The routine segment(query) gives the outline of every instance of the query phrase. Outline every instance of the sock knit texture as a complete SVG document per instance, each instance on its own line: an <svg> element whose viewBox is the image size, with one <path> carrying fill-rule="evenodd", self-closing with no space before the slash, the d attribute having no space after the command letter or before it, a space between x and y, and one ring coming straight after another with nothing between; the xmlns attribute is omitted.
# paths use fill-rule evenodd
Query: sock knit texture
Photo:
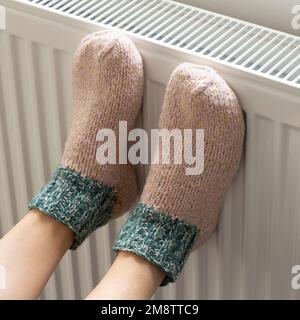
<svg viewBox="0 0 300 320"><path fill-rule="evenodd" d="M216 227L226 192L237 171L242 155L245 129L243 115L236 96L224 80L212 68L185 63L176 68L171 77L167 87L160 119L159 129L204 129L204 172L199 175L186 175L186 164L162 164L161 158L158 164L152 164L141 198L140 202L121 231L114 245L114 249L134 252L159 266L168 275L162 285L175 281L192 249L197 248L207 240ZM195 152L195 143L193 143L193 152ZM176 151L176 146L171 144ZM160 143L157 148L162 148Z"/></svg>
<svg viewBox="0 0 300 320"><path fill-rule="evenodd" d="M37 208L65 224L75 232L75 242L71 248L76 248L91 232L108 221L128 211L135 201L137 194L136 178L132 167L127 164L99 164L96 159L97 148L101 145L96 140L97 134L100 129L111 129L115 134L117 147L119 142L119 121L127 121L128 130L132 129L141 104L143 89L143 67L141 57L131 40L116 32L107 31L93 33L82 40L74 55L73 64L73 94L75 109L70 132L65 145L61 164L50 181L34 198L29 205L30 209Z"/></svg>

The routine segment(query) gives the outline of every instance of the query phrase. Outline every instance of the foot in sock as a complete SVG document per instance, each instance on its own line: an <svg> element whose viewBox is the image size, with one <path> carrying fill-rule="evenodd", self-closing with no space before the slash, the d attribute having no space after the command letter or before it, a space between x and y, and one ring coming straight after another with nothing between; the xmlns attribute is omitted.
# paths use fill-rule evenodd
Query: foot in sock
<svg viewBox="0 0 300 320"><path fill-rule="evenodd" d="M244 121L242 111L235 95L223 79L211 68L184 63L175 69L168 84L160 119L160 129L204 129L204 172L199 175L185 175L186 164L152 164L140 201L122 229L114 245L115 251L122 250L132 252L159 266L167 275L162 285L175 281L192 249L197 248L207 240L217 225L225 194L238 168L242 155L244 136Z"/></svg>
<svg viewBox="0 0 300 320"><path fill-rule="evenodd" d="M135 119L140 107L143 90L143 68L141 58L133 43L125 37L115 32L107 31L91 34L83 39L74 55L73 66L73 90L75 109L70 133L66 142L61 164L57 169L49 183L37 194L29 204L29 209L37 208L74 230L75 240L72 249L76 248L93 230L130 209L136 199L137 193L135 175L130 165L109 164L101 165L96 161L96 153L99 145L96 141L97 130L107 128L114 130L118 142L118 125L121 120L127 121L128 130L132 129Z"/></svg>

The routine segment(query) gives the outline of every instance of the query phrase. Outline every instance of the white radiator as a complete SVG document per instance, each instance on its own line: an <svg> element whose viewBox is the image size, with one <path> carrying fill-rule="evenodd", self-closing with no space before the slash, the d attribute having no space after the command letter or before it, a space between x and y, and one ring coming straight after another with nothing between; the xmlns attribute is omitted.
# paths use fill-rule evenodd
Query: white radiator
<svg viewBox="0 0 300 320"><path fill-rule="evenodd" d="M26 203L50 176L59 161L70 123L72 108L70 66L73 52L82 37L91 32L112 27L121 29L135 42L143 57L146 74L144 102L139 122L145 129L156 128L166 84L173 69L180 63L185 61L212 66L225 78L238 95L247 117L247 138L245 159L226 199L220 226L208 243L198 251L192 254L178 282L159 290L155 298L167 299L272 298L300 299L300 292L291 288L292 266L300 263L300 49L300 38L171 1L159 0L46 0L22 1L0 0L0 4L6 8L6 24L2 21L0 35L0 229L1 236L26 213ZM42 295L44 299L66 299L83 298L100 279L108 268L114 256L110 246L117 232L126 218L122 218L97 231L88 239L76 253L67 253ZM140 185L144 182L145 169L139 168Z"/></svg>

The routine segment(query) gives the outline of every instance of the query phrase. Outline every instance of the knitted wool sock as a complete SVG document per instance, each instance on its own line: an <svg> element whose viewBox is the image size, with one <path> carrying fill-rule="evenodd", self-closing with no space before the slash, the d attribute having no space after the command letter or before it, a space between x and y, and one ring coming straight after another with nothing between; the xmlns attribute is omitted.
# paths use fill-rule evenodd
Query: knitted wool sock
<svg viewBox="0 0 300 320"><path fill-rule="evenodd" d="M159 267L168 275L162 285L175 281L183 266L191 250L196 248L205 242L216 226L225 194L238 168L241 159L244 139L244 124L243 115L236 96L223 79L212 68L185 63L176 68L172 75L168 85L160 119L160 128L173 129L194 129L199 128L204 129L204 172L199 175L185 175L185 164L152 164L141 198L141 202L136 207L121 231L114 245L114 249L132 252L145 258Z"/></svg>
<svg viewBox="0 0 300 320"><path fill-rule="evenodd" d="M66 142L61 164L50 181L33 199L29 204L29 209L36 208L46 213L67 226L75 232L75 241L71 248L74 249L94 230L98 227L105 224L108 220L116 217L127 211L135 201L137 192L135 176L133 170L129 165L109 164L100 165L96 160L96 153L100 143L95 141L99 129L109 128L114 130L118 143L118 136L119 120L127 121L128 130L132 128L141 103L143 88L143 68L141 58L133 43L125 37L115 32L106 31L92 34L83 39L74 55L73 66L73 90L75 109L70 133Z"/></svg>

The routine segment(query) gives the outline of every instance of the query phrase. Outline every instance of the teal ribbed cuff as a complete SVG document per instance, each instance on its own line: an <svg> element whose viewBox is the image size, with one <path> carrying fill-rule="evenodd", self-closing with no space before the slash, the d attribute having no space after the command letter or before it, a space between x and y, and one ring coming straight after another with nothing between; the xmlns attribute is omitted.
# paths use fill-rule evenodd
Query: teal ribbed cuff
<svg viewBox="0 0 300 320"><path fill-rule="evenodd" d="M28 205L28 209L36 208L52 217L65 225L74 231L75 235L75 240L70 249L75 249L84 241L87 236L97 228L105 224L112 217L112 210L117 197L116 193L112 188L92 179L83 176L71 169L59 166L53 176L46 186L41 189L39 193L32 199Z"/></svg>
<svg viewBox="0 0 300 320"><path fill-rule="evenodd" d="M196 226L187 223L178 219L174 219L168 215L157 211L143 203L139 203L136 207L121 231L114 245L114 250L119 251L119 250L132 252L143 257L152 263L158 266L167 274L167 278L162 282L162 286L175 281L182 269L193 246L198 235L198 231Z"/></svg>

